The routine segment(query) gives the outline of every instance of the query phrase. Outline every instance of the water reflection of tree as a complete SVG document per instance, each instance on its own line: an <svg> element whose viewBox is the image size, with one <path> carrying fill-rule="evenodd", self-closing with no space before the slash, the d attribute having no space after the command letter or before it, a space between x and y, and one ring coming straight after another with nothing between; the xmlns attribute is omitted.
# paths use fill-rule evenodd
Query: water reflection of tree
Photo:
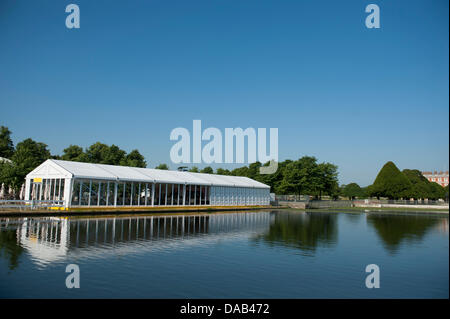
<svg viewBox="0 0 450 319"><path fill-rule="evenodd" d="M17 244L16 230L2 230L0 233L0 256L3 257L9 261L9 268L12 270L18 266L19 262L19 258L23 251L23 248Z"/></svg>
<svg viewBox="0 0 450 319"><path fill-rule="evenodd" d="M328 247L334 245L337 241L337 215L316 213L279 212L275 215L275 219L270 226L268 232L258 237L257 240L262 240L271 246L280 245L297 248L308 254L314 253L317 247Z"/></svg>
<svg viewBox="0 0 450 319"><path fill-rule="evenodd" d="M405 241L411 243L420 242L429 230L439 223L441 219L440 217L419 215L414 216L412 215L405 215L383 214L385 215L367 214L367 223L374 228L382 241L385 248L391 253L395 253L402 242Z"/></svg>

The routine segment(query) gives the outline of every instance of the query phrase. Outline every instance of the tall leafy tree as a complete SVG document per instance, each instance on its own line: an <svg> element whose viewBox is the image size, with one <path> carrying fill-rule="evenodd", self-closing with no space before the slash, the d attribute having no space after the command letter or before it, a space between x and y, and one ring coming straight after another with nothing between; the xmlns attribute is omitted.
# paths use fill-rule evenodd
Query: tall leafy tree
<svg viewBox="0 0 450 319"><path fill-rule="evenodd" d="M298 160L290 163L286 166L284 173L284 177L280 186L287 194L291 193L299 195L302 194L313 194L317 195L317 192L320 186L319 169L318 171L317 160L315 157L305 156Z"/></svg>
<svg viewBox="0 0 450 319"><path fill-rule="evenodd" d="M10 159L13 155L14 151L14 147L13 143L11 139L11 134L10 130L6 127L4 126L0 126L0 157L6 158Z"/></svg>
<svg viewBox="0 0 450 319"><path fill-rule="evenodd" d="M27 174L47 159L50 158L50 153L46 144L29 139L27 139L17 144L16 149L12 157L11 156L12 163L4 163L1 165L0 176L0 182L4 183L13 187L17 191L19 191L21 186L22 185Z"/></svg>
<svg viewBox="0 0 450 319"><path fill-rule="evenodd" d="M126 155L125 160L125 165L128 166L145 168L147 165L144 156L140 154L138 150L136 149L134 150L133 150L128 154Z"/></svg>
<svg viewBox="0 0 450 319"><path fill-rule="evenodd" d="M364 197L364 190L356 183L349 183L351 184L343 185L342 190L342 195L348 197L349 199L353 199L357 197L362 198L360 197Z"/></svg>
<svg viewBox="0 0 450 319"><path fill-rule="evenodd" d="M334 197L337 197L339 192L337 166L333 164L329 163L318 163L319 183L318 189L319 191L319 196L321 197L323 193L327 194Z"/></svg>
<svg viewBox="0 0 450 319"><path fill-rule="evenodd" d="M66 148L63 150L63 154L61 157L62 160L73 161L85 162L88 160L86 155L83 150L83 148L77 145L70 145L70 146Z"/></svg>
<svg viewBox="0 0 450 319"><path fill-rule="evenodd" d="M434 182L430 182L431 190L428 198L434 200L440 199L441 198L445 198L446 192L445 193L445 188L440 185L439 184Z"/></svg>

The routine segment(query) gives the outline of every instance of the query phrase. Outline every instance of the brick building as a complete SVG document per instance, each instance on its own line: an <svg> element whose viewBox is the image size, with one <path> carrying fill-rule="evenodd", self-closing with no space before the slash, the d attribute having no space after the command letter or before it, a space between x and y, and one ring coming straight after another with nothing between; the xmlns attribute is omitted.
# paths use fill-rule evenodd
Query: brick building
<svg viewBox="0 0 450 319"><path fill-rule="evenodd" d="M449 183L449 171L444 172L440 171L440 172L435 171L433 172L422 172L422 175L426 177L430 182L435 182L439 184L444 187L448 185Z"/></svg>

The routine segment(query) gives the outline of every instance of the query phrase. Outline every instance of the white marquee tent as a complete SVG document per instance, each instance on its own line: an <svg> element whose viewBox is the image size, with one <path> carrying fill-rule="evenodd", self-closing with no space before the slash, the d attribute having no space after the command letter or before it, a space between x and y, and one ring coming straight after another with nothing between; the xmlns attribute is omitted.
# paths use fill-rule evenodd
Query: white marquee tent
<svg viewBox="0 0 450 319"><path fill-rule="evenodd" d="M25 200L42 200L61 201L65 207L83 206L198 206L202 205L223 206L268 205L270 201L270 190L269 186L246 177L230 176L132 167L67 161L48 159L26 176Z"/></svg>

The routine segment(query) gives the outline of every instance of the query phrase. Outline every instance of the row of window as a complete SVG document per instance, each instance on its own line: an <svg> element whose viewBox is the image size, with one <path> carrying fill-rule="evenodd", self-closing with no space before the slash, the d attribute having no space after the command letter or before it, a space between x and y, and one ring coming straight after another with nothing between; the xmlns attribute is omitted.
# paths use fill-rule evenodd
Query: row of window
<svg viewBox="0 0 450 319"><path fill-rule="evenodd" d="M72 206L161 206L184 205L210 205L210 186L158 183L120 182L111 181L79 180L75 179L73 185L71 203Z"/></svg>
<svg viewBox="0 0 450 319"><path fill-rule="evenodd" d="M431 181L436 182L440 182L438 181L443 182L447 182L450 180L447 178L443 178L443 177L441 178L431 178Z"/></svg>
<svg viewBox="0 0 450 319"><path fill-rule="evenodd" d="M214 205L268 205L270 201L269 189L259 189L240 187L222 187L218 186L212 188L211 193L211 203Z"/></svg>
<svg viewBox="0 0 450 319"><path fill-rule="evenodd" d="M31 179L28 198L34 200L64 200L64 195L65 179L41 179L37 180Z"/></svg>
<svg viewBox="0 0 450 319"><path fill-rule="evenodd" d="M239 187L223 187L215 186L174 184L166 183L154 183L125 182L90 180L84 180L74 179L73 184L71 198L71 206L166 206L187 205L191 206L204 205L269 205L269 189L258 189Z"/></svg>

